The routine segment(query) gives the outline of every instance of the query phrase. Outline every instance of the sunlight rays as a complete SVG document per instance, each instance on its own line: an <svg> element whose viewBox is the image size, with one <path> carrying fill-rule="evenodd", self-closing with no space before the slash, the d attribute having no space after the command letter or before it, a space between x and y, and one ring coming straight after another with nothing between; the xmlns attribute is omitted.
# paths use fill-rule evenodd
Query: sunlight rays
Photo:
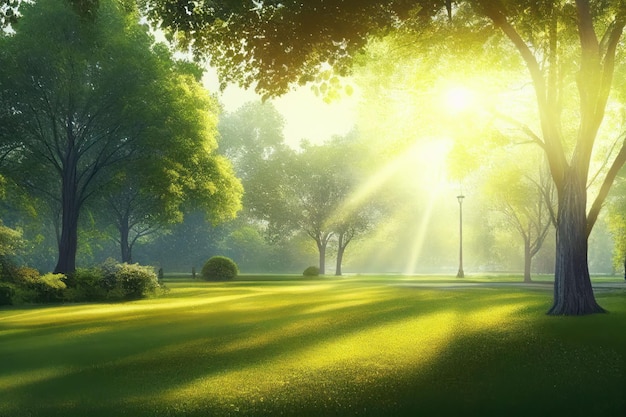
<svg viewBox="0 0 626 417"><path fill-rule="evenodd" d="M402 202L403 207L416 204L419 209L415 212L414 225L414 237L404 271L409 274L415 271L427 236L431 219L441 194L445 192L449 187L446 177L445 161L452 144L450 140L439 138L423 138L413 143L402 152L372 175L351 195L347 198L331 217L330 224L344 216L349 216L360 208L377 193L382 192L387 186L400 184L407 189L407 200ZM377 226L384 230L384 225Z"/></svg>
<svg viewBox="0 0 626 417"><path fill-rule="evenodd" d="M442 106L449 110L453 114L458 114L475 105L477 100L476 95L472 89L459 85L453 85L448 87L442 98Z"/></svg>
<svg viewBox="0 0 626 417"><path fill-rule="evenodd" d="M429 230L429 225L438 195L435 193L431 193L428 198L428 202L414 233L415 234L415 238L411 247L410 256L403 274L409 275L415 273L416 268Z"/></svg>

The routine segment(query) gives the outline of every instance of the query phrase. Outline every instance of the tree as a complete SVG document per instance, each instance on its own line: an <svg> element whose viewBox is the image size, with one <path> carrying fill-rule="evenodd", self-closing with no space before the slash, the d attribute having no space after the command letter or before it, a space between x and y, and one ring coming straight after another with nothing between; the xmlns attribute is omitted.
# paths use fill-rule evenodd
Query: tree
<svg viewBox="0 0 626 417"><path fill-rule="evenodd" d="M0 30L5 30L12 26L11 25L16 23L19 16L18 8L22 0L2 0L0 3Z"/></svg>
<svg viewBox="0 0 626 417"><path fill-rule="evenodd" d="M39 1L35 4L21 7L22 17L15 26L16 34L0 39L0 90L18 131L2 131L2 143L15 145L4 165L4 173L32 192L46 199L59 216L60 226L58 259L55 272L72 273L76 265L79 217L86 204L109 189L123 169L146 160L158 161L158 169L174 180L161 186L175 188L198 175L182 164L195 158L206 162L205 154L215 149L215 121L206 99L184 102L185 92L196 87L176 68L165 47L154 46L145 26L139 25L139 15L130 2L102 1L85 16L66 1ZM206 205L238 205L237 191L222 197L217 191L230 181L227 171L214 170L213 181L204 180L195 182L192 192L216 197Z"/></svg>
<svg viewBox="0 0 626 417"><path fill-rule="evenodd" d="M587 260L588 238L615 177L626 160L626 146L621 142L615 153L608 155L611 161L602 178L598 192L587 213L587 190L591 158L606 112L617 63L621 58L621 40L626 20L626 7L622 1L592 2L588 0L539 2L533 1L484 0L452 2L448 0L381 1L346 2L321 0L302 2L227 2L195 3L187 8L177 8L172 0L145 0L152 20L158 22L184 46L192 46L198 55L210 55L212 64L220 70L223 82L236 82L245 86L253 85L263 95L283 94L291 85L313 81L324 65L330 65L338 75L348 74L355 55L365 47L372 36L400 30L422 31L426 28L441 32L446 20L461 33L478 30L503 35L519 53L535 93L539 130L527 129L530 138L545 152L558 196L556 262L553 306L548 313L574 315L602 312L593 295ZM573 102L580 121L573 130L562 124L565 107ZM430 39L441 44L464 40L458 35Z"/></svg>
<svg viewBox="0 0 626 417"><path fill-rule="evenodd" d="M322 145L314 145L304 142L300 153L291 152L278 154L272 164L267 165L268 171L282 173L278 178L276 191L268 194L260 193L255 198L256 210L268 224L268 228L284 236L295 231L302 231L315 242L319 258L319 266L320 274L325 275L327 250L329 244L334 238L338 238L336 275L341 275L341 265L346 247L358 236L370 228L375 218L374 204L353 197L358 185L357 164L359 159L345 156L359 154L354 152L353 135L345 138L337 137Z"/></svg>
<svg viewBox="0 0 626 417"><path fill-rule="evenodd" d="M337 239L337 252L335 274L337 276L342 276L342 266L345 252L347 247L353 240L369 230L378 222L379 210L371 201L358 207L344 208L339 212L339 218L335 218L334 223L334 228Z"/></svg>
<svg viewBox="0 0 626 417"><path fill-rule="evenodd" d="M626 280L626 195L625 191L626 187L623 172L619 176L613 191L608 200L608 212L607 219L609 229L614 241L613 258L614 265L624 270L624 277Z"/></svg>
<svg viewBox="0 0 626 417"><path fill-rule="evenodd" d="M180 73L168 84L172 91L168 113L162 116L171 124L168 128L172 135L171 145L159 150L158 158L152 157L149 151L142 152L142 158L134 163L125 165L115 178L109 192L103 195L105 201L103 213L117 228L122 262L130 263L132 259L132 248L137 241L181 221L186 211L203 211L207 219L215 224L232 219L241 208L242 187L229 162L221 156L214 153L216 144L214 140L218 108L217 104L198 83L198 79L189 74Z"/></svg>
<svg viewBox="0 0 626 417"><path fill-rule="evenodd" d="M218 128L220 135L219 153L225 156L232 162L238 176L244 181L253 176L257 165L270 158L276 153L287 147L283 135L284 121L281 115L270 102L248 102L235 111L223 114L220 118Z"/></svg>
<svg viewBox="0 0 626 417"><path fill-rule="evenodd" d="M326 251L328 243L335 234L333 218L340 208L340 204L349 190L342 171L342 163L343 155L338 155L324 146L311 146L305 144L304 151L293 158L287 166L285 183L287 199L284 203L288 209L290 222L303 231L314 240L319 254L319 264L320 276L325 274Z"/></svg>
<svg viewBox="0 0 626 417"><path fill-rule="evenodd" d="M533 257L539 252L550 229L556 222L554 215L554 207L553 188L547 173L541 168L541 164L532 161L533 167L524 167L531 157L518 151L515 155L515 159L523 159L525 163L518 163L510 158L499 157L503 163L495 170L496 174L491 176L487 181L485 192L490 200L492 209L501 214L509 226L522 238L524 250L524 282L531 282L531 269ZM538 175L530 176L534 167L540 167Z"/></svg>

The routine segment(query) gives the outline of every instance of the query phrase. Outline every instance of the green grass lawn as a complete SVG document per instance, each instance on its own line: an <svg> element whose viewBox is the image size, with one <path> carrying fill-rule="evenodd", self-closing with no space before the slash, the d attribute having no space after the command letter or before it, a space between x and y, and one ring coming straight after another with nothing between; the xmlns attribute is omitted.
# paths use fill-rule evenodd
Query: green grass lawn
<svg viewBox="0 0 626 417"><path fill-rule="evenodd" d="M365 277L313 279L259 276L244 277L228 284L170 280L170 292L158 298L117 304L92 304L0 309L0 417L53 416L276 416L377 415L386 416L626 416L626 288L596 291L598 300L611 313L584 317L546 317L551 300L551 286L456 286L461 280L439 278ZM473 278L471 282L514 281L500 278ZM453 286L436 286L443 281Z"/></svg>

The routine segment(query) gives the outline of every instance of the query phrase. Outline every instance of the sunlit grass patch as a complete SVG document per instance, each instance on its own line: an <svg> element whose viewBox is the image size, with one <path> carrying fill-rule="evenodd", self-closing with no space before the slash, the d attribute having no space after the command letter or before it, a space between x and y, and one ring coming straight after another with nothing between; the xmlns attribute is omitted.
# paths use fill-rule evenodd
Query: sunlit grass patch
<svg viewBox="0 0 626 417"><path fill-rule="evenodd" d="M18 372L3 374L0 378L0 390L4 391L5 390L18 388L24 386L26 386L50 379L57 378L67 373L68 370L60 367L56 368L52 367L50 368L39 368Z"/></svg>
<svg viewBox="0 0 626 417"><path fill-rule="evenodd" d="M28 309L0 309L0 416L38 416L131 415L135 416L306 415L414 415L417 408L427 415L465 415L472 412L484 415L501 415L514 401L518 415L528 415L542 411L536 401L550 401L563 409L597 411L610 416L622 410L624 376L618 363L624 360L625 338L613 331L626 323L626 294L615 292L603 294L600 302L613 313L580 319L548 317L544 314L551 295L549 291L533 291L518 287L435 288L404 285L406 277L352 277L343 279L242 281L227 283L176 282L168 295L155 299L115 304L75 305ZM603 408L581 394L587 389L604 402ZM419 278L419 282L438 281L432 278Z"/></svg>

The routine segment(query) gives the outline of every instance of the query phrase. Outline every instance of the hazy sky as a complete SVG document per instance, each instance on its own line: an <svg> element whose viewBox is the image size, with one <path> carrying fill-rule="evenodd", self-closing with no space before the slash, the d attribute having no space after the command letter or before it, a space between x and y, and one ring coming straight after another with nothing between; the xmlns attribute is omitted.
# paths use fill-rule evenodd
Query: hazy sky
<svg viewBox="0 0 626 417"><path fill-rule="evenodd" d="M349 97L345 97L330 104L326 103L312 92L309 87L304 87L271 101L285 119L284 135L287 143L296 148L302 139L307 139L314 143L322 142L334 135L344 135L351 130L355 122L358 100L358 91ZM206 74L204 84L212 92L217 92L222 102L228 112L237 110L240 106L249 101L259 100L258 96L251 90L244 90L235 86L229 86L223 93L219 93L218 80L214 71L209 70Z"/></svg>

